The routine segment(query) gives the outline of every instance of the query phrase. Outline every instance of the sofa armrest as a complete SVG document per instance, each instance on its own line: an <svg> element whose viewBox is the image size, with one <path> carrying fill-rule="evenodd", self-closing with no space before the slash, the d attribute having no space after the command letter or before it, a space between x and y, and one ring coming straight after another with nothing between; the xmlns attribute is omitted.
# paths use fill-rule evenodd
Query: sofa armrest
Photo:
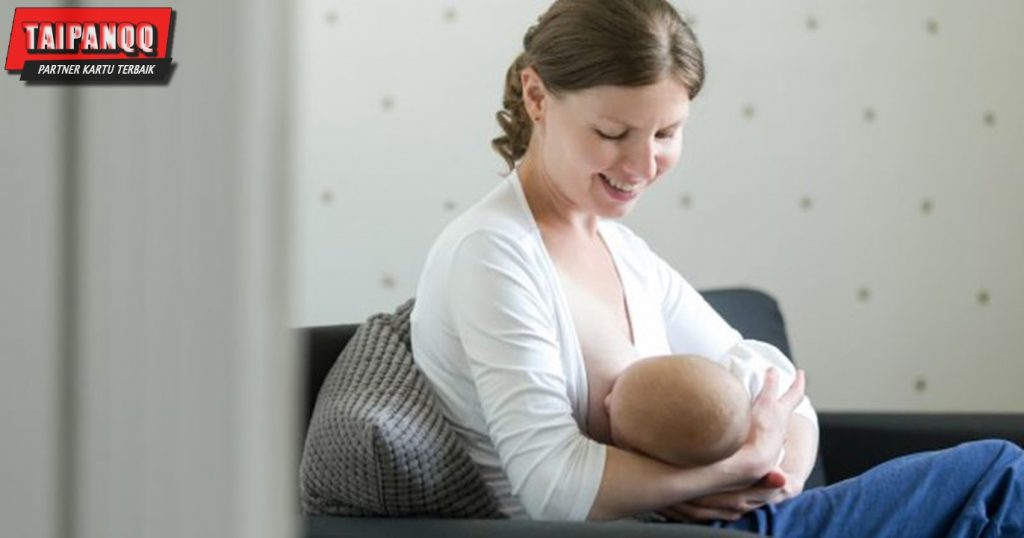
<svg viewBox="0 0 1024 538"><path fill-rule="evenodd" d="M859 474L890 459L911 453L946 448L968 441L991 438L1006 439L1024 447L1024 414L944 413L880 413L818 412L821 432L821 453L829 483L834 483Z"/></svg>
<svg viewBox="0 0 1024 538"><path fill-rule="evenodd" d="M626 536L633 538L648 538L671 537L677 538L698 537L744 538L756 535L738 531L717 529L704 526L675 523L644 523L632 521L606 522L553 522L499 519L487 520L397 518L364 518L316 516L305 518L305 538L401 538L405 537L420 538L475 538L479 537L496 538L608 538Z"/></svg>

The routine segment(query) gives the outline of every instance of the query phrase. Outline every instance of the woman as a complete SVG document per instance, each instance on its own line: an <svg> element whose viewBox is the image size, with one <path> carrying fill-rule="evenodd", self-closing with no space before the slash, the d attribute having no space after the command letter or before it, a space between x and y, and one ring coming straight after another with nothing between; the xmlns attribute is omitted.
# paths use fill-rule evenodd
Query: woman
<svg viewBox="0 0 1024 538"><path fill-rule="evenodd" d="M817 417L803 393L803 377L775 347L743 338L722 320L686 281L616 219L630 212L648 188L677 163L691 100L699 93L704 75L701 51L691 30L665 0L557 0L524 37L524 51L509 68L500 124L506 133L493 144L512 169L510 177L446 228L430 251L419 285L412 317L412 344L416 362L436 389L444 409L508 515L545 519L616 519L659 509L684 519L790 535L941 533L999 520L1006 525L1024 525L1020 449L1007 443L988 442L892 462L845 484L801 493L817 450ZM752 432L739 452L725 461L685 470L610 445L604 401L614 377L636 358L670 353L695 354L740 365L761 378L764 388L754 401ZM941 492L928 491L928 502L910 503L929 479L944 483ZM979 494L981 519L953 513ZM1001 478L1006 481L997 503L984 494ZM609 352L626 346L630 353Z"/></svg>

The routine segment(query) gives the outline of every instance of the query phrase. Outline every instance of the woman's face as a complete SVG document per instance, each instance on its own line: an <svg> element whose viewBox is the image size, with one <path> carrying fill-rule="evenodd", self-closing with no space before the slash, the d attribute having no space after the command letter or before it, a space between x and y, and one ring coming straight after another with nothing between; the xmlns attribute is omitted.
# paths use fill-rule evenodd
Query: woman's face
<svg viewBox="0 0 1024 538"><path fill-rule="evenodd" d="M536 144L543 178L555 192L556 198L574 210L607 218L617 218L626 215L647 188L678 162L682 146L682 132L688 115L690 102L687 87L670 77L648 86L636 87L600 86L555 97L547 93L535 72L528 69L531 80L523 79L528 109L535 121L531 147Z"/></svg>

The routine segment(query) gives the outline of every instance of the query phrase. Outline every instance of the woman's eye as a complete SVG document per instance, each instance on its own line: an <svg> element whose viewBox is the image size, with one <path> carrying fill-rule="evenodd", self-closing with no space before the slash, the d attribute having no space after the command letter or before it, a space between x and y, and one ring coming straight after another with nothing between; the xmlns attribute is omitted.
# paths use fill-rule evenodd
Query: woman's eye
<svg viewBox="0 0 1024 538"><path fill-rule="evenodd" d="M674 130L665 131L657 133L656 136L657 138L666 139L672 138L675 134L676 131L673 129Z"/></svg>
<svg viewBox="0 0 1024 538"><path fill-rule="evenodd" d="M629 131L625 131L620 134L609 134L604 132L600 130L595 129L595 132L602 138L608 140L620 140L624 138Z"/></svg>

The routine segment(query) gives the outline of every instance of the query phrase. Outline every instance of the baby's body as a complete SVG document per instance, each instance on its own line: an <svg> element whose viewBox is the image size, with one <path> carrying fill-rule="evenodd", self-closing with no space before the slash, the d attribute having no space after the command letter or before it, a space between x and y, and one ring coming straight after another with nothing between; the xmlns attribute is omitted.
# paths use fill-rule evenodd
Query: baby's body
<svg viewBox="0 0 1024 538"><path fill-rule="evenodd" d="M613 444L678 466L687 467L706 465L728 457L737 451L747 438L750 425L751 396L743 384L724 367L700 356L669 355L642 359L633 363L617 377L606 401Z"/></svg>

